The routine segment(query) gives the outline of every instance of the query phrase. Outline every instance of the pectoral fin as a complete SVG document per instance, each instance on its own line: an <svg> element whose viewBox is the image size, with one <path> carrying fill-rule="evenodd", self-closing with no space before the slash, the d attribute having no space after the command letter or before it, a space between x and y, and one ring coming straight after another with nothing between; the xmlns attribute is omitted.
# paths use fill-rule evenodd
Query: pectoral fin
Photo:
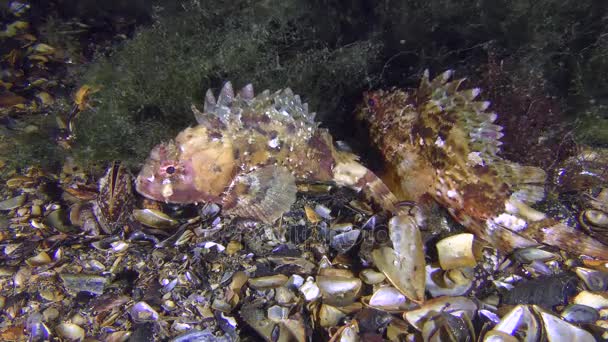
<svg viewBox="0 0 608 342"><path fill-rule="evenodd" d="M224 213L231 215L259 220L265 223L273 223L286 212L287 212L295 201L297 189L294 176L286 167L272 165L259 168L253 171L239 175L235 178L223 199L222 203Z"/></svg>

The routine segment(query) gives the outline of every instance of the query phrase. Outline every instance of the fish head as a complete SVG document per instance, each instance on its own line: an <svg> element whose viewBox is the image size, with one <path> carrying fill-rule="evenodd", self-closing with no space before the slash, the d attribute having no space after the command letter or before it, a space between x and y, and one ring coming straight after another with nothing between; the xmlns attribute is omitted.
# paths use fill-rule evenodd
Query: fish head
<svg viewBox="0 0 608 342"><path fill-rule="evenodd" d="M179 146L173 141L162 143L153 148L136 179L136 191L147 198L168 203L191 203L212 201L216 202L219 200L217 194L213 194L211 190L199 186L196 166L195 161L191 158L184 158L183 154Z"/></svg>

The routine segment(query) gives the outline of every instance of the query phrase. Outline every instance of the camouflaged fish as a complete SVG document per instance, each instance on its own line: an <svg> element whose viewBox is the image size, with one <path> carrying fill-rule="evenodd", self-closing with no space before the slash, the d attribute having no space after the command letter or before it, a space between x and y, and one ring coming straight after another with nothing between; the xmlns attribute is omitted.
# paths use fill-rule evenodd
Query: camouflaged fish
<svg viewBox="0 0 608 342"><path fill-rule="evenodd" d="M494 123L498 115L488 110L490 102L475 100L480 93L479 89L458 90L464 79L450 81L452 72L448 71L432 80L426 70L418 88L408 92L398 89L367 93L358 113L359 118L368 123L372 139L383 155L389 172L383 179L399 200L421 201L425 196L429 196L447 208L454 218L479 237L490 242L502 251L508 252L518 248L536 245L542 243L558 247L567 251L607 259L608 247L591 238L583 233L529 207L544 197L545 172L539 168L520 165L503 159L497 155L501 145L502 127Z"/></svg>
<svg viewBox="0 0 608 342"><path fill-rule="evenodd" d="M296 198L296 182L332 181L375 196L374 200L384 207L389 209L396 200L383 183L370 171L358 163L353 154L337 150L328 131L319 127L307 105L288 88L272 93L265 91L254 97L253 87L247 84L236 96L230 83L225 83L216 101L212 91L207 91L203 112L192 106L198 125L184 129L174 140L155 146L136 180L136 190L145 197L164 202L179 203L214 202L222 205L223 212L231 215L256 219L269 223L273 222L290 209Z"/></svg>

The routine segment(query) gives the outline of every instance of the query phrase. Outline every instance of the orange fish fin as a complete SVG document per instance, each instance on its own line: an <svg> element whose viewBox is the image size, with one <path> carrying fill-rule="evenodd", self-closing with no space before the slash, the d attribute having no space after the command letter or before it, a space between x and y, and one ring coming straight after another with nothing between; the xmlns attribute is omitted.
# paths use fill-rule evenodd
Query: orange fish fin
<svg viewBox="0 0 608 342"><path fill-rule="evenodd" d="M269 224L274 222L290 209L295 202L297 189L294 176L286 167L271 165L259 168L250 172L238 175L231 184L224 197L222 203L224 213L235 216L255 219Z"/></svg>

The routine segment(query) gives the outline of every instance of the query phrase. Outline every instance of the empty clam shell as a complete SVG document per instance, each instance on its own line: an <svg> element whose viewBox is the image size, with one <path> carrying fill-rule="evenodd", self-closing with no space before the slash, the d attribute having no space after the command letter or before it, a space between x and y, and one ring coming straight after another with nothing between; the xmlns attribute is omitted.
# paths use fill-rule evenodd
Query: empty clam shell
<svg viewBox="0 0 608 342"><path fill-rule="evenodd" d="M585 284L588 290L593 291L605 291L608 287L608 273L602 271L581 267L576 267L575 272L579 277Z"/></svg>
<svg viewBox="0 0 608 342"><path fill-rule="evenodd" d="M153 228L162 229L168 229L176 227L179 223L178 221L172 218L160 211L153 209L134 209L133 212L133 216L136 220L145 225Z"/></svg>
<svg viewBox="0 0 608 342"><path fill-rule="evenodd" d="M362 281L367 284L371 285L378 284L385 280L387 278L386 277L383 273L375 271L371 269L365 269L360 272L359 276Z"/></svg>
<svg viewBox="0 0 608 342"><path fill-rule="evenodd" d="M445 238L438 242L436 246L437 247L439 262L442 269L447 270L463 267L473 267L477 265L473 251L474 234L462 233Z"/></svg>
<svg viewBox="0 0 608 342"><path fill-rule="evenodd" d="M331 305L344 306L352 303L357 299L360 294L362 283L360 279L354 278L335 276L317 276L317 284L322 294L324 303L327 303Z"/></svg>
<svg viewBox="0 0 608 342"><path fill-rule="evenodd" d="M75 324L69 323L60 323L55 329L58 335L69 341L82 341L85 337L85 333L84 329L79 326Z"/></svg>
<svg viewBox="0 0 608 342"><path fill-rule="evenodd" d="M595 309L585 305L573 304L568 306L562 311L561 316L562 318L569 322L577 324L589 324L593 323L598 320L600 316L598 311Z"/></svg>
<svg viewBox="0 0 608 342"><path fill-rule="evenodd" d="M400 291L395 288L391 286L386 286L380 288L376 290L369 300L368 305L376 309L392 312L397 311L402 311L408 309L408 303L407 299Z"/></svg>

